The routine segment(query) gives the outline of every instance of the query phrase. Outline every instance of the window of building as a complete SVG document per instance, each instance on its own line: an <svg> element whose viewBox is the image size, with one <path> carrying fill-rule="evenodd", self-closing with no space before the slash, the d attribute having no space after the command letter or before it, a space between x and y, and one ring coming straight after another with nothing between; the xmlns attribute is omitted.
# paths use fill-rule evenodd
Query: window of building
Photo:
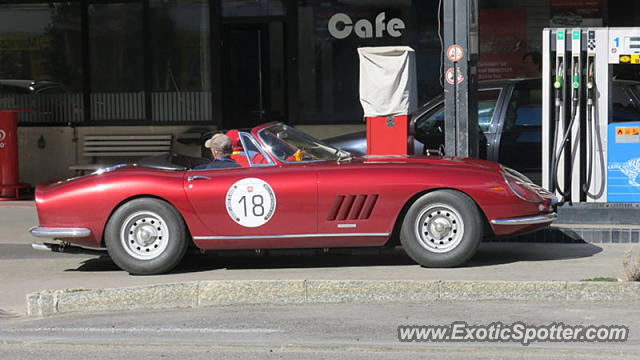
<svg viewBox="0 0 640 360"><path fill-rule="evenodd" d="M20 123L75 123L83 121L82 99L83 79L80 9L79 2L48 2L37 3L0 5L0 21L2 31L0 35L0 109L32 109L32 111L20 114Z"/></svg>
<svg viewBox="0 0 640 360"><path fill-rule="evenodd" d="M368 1L349 1L299 0L298 15L298 72L299 122L316 124L329 123L362 123L363 112L359 100L359 62L357 48L368 46L388 46L409 45L416 51L418 86L418 94L420 104L442 91L438 79L438 71L440 64L440 44L435 31L437 24L437 2L417 2L386 0L372 2Z"/></svg>
<svg viewBox="0 0 640 360"><path fill-rule="evenodd" d="M285 5L285 0L222 0L222 15L225 17L240 17L263 16L282 16L286 14Z"/></svg>
<svg viewBox="0 0 640 360"><path fill-rule="evenodd" d="M143 38L142 3L97 3L89 5L89 44L91 117L91 121L112 120L141 120L145 118L144 65L144 47Z"/></svg>
<svg viewBox="0 0 640 360"><path fill-rule="evenodd" d="M150 32L151 64L151 114L153 122L174 121L207 121L211 119L211 62L209 5L207 0L150 0Z"/></svg>
<svg viewBox="0 0 640 360"><path fill-rule="evenodd" d="M210 122L212 118L211 69L210 0L123 0L115 2L93 0L86 2L79 1L36 3L13 2L0 7L0 109L27 108L34 111L20 114L20 124L95 124L120 123L129 124Z"/></svg>

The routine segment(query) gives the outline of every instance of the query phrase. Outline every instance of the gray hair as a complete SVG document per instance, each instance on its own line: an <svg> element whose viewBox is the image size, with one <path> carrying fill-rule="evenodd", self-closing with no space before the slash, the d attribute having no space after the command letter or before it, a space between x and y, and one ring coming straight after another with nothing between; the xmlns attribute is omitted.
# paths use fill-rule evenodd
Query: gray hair
<svg viewBox="0 0 640 360"><path fill-rule="evenodd" d="M215 151L217 157L223 158L228 157L232 154L233 150L232 142L229 137L221 133L218 133L213 135L210 139L205 142L204 146Z"/></svg>

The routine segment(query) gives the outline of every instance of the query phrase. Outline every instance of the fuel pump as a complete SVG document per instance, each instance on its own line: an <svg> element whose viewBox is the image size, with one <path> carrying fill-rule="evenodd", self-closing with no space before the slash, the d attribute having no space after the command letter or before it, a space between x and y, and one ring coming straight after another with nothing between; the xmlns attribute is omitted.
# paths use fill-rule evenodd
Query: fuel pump
<svg viewBox="0 0 640 360"><path fill-rule="evenodd" d="M580 179L580 181L570 181L571 187L568 194L563 195L566 200L570 194L572 201L580 201L581 195L581 177L582 151L581 147L582 143L582 129L584 128L581 107L582 109L582 68L583 64L582 59L583 55L581 39L581 29L573 29L571 32L571 92L571 114L570 121L567 132L571 131L571 158L568 167L569 178L574 179Z"/></svg>
<svg viewBox="0 0 640 360"><path fill-rule="evenodd" d="M552 189L558 192L565 201L572 194L580 193L579 185L576 181L568 184L563 179L580 177L580 168L573 165L581 163L581 140L580 108L582 95L581 90L582 56L581 51L581 34L580 29L571 30L571 38L570 85L568 86L570 94L570 109L568 123L566 118L565 107L566 82L564 78L566 69L565 64L565 29L559 29L555 36L558 41L556 56L556 72L554 85L556 97L556 114L554 144L552 150L554 155L552 171ZM565 156L566 150L570 150L570 156Z"/></svg>
<svg viewBox="0 0 640 360"><path fill-rule="evenodd" d="M566 202L576 203L603 199L594 189L592 185L601 185L604 162L599 162L600 170L595 172L596 163L603 148L602 144L597 144L601 137L596 136L599 132L596 109L596 101L608 101L608 85L603 86L607 90L599 93L595 76L598 61L606 58L606 52L598 56L597 51L606 51L606 44L597 45L596 34L603 29L591 29L577 28L569 30L562 28L557 29L545 29L543 33L543 78L554 78L553 89L548 88L547 81L543 81L543 186L556 193L561 199L561 203ZM603 104L601 109L608 109L608 104ZM604 73L609 74L607 63ZM569 33L570 41L566 39Z"/></svg>
<svg viewBox="0 0 640 360"><path fill-rule="evenodd" d="M578 28L574 29L554 28L543 30L543 109L542 129L543 161L542 168L543 186L563 198L560 203L575 207L580 204L637 203L640 210L640 111L636 112L638 119L614 116L615 110L612 101L612 80L614 67L620 64L640 64L640 28ZM609 213L617 206L606 205Z"/></svg>
<svg viewBox="0 0 640 360"><path fill-rule="evenodd" d="M551 165L552 170L550 175L545 174L546 168L543 168L543 178L550 178L551 181L550 190L557 191L564 196L567 192L563 189L559 189L559 183L563 183L564 174L558 174L559 163L564 164L564 159L563 152L566 141L562 135L566 125L564 120L565 116L565 72L565 29L558 29L556 33L556 46L557 50L555 54L555 80L553 84L555 96L555 106L554 110L555 122L553 139L553 143L551 155ZM561 150L557 151L559 143Z"/></svg>
<svg viewBox="0 0 640 360"><path fill-rule="evenodd" d="M585 83L586 103L586 115L585 154L585 159L587 168L585 182L582 187L582 191L589 197L597 196L593 193L590 190L592 179L594 166L594 162L601 157L597 157L594 150L595 138L597 131L595 115L595 80L594 76L595 68L595 47L587 47ZM591 30L587 32L587 41L592 43L595 42L595 31Z"/></svg>

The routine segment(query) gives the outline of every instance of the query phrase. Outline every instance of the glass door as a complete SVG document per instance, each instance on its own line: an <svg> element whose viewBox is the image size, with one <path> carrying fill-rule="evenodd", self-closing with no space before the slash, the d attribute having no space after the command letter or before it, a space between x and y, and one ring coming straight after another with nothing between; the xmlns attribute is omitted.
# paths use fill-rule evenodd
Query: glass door
<svg viewBox="0 0 640 360"><path fill-rule="evenodd" d="M259 124L271 121L280 121L284 119L285 102L284 53L283 27L281 23L260 23L256 24L224 24L223 41L223 102L224 128L250 128Z"/></svg>

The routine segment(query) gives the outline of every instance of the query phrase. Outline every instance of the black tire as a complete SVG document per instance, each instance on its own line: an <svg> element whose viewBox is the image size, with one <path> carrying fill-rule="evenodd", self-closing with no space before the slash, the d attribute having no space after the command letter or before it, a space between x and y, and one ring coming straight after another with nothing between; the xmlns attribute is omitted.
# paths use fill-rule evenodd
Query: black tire
<svg viewBox="0 0 640 360"><path fill-rule="evenodd" d="M173 269L183 258L188 246L185 224L179 212L172 206L164 201L152 198L140 198L129 201L117 209L106 224L104 236L108 252L114 262L121 268L132 274L144 275L165 273Z"/></svg>
<svg viewBox="0 0 640 360"><path fill-rule="evenodd" d="M403 221L400 236L400 241L406 253L419 264L426 267L453 267L464 263L474 255L483 236L484 228L481 215L474 201L467 195L457 191L449 190L438 190L426 194L417 199L410 207Z"/></svg>

